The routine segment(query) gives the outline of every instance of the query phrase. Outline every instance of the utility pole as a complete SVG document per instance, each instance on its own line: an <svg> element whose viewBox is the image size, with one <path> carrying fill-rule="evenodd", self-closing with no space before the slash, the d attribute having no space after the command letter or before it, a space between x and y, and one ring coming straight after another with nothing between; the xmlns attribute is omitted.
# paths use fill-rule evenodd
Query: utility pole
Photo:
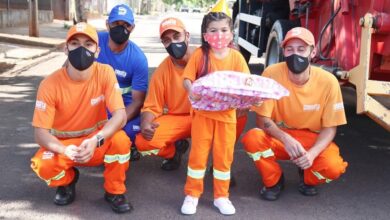
<svg viewBox="0 0 390 220"><path fill-rule="evenodd" d="M38 0L29 0L29 36L38 37L39 37L38 22Z"/></svg>

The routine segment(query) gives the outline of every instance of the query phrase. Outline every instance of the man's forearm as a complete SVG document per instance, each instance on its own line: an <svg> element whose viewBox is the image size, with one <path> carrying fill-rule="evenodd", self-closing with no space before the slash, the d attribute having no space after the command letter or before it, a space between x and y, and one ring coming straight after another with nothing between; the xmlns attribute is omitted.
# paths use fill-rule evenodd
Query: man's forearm
<svg viewBox="0 0 390 220"><path fill-rule="evenodd" d="M142 125L142 124L149 123L151 123L155 118L154 114L150 112L146 111L142 113L141 116L141 127Z"/></svg>
<svg viewBox="0 0 390 220"><path fill-rule="evenodd" d="M65 146L54 136L49 132L49 130L41 128L35 128L34 131L34 135L36 143L43 147L47 148L46 149L56 153L63 154L65 150Z"/></svg>
<svg viewBox="0 0 390 220"><path fill-rule="evenodd" d="M188 93L191 91L192 84L191 80L187 79L184 79L183 85L185 89Z"/></svg>
<svg viewBox="0 0 390 220"><path fill-rule="evenodd" d="M125 112L126 110L126 115L127 121L129 121L136 117L140 114L140 111L143 105L143 102L138 101L134 101L126 107Z"/></svg>
<svg viewBox="0 0 390 220"><path fill-rule="evenodd" d="M282 130L276 125L274 121L269 118L261 116L257 116L257 126L262 129L268 134L277 139L283 142L283 139L284 141L286 135L288 135L287 133Z"/></svg>
<svg viewBox="0 0 390 220"><path fill-rule="evenodd" d="M124 109L119 109L112 113L112 116L104 126L102 130L100 132L103 136L106 139L111 137L126 124L126 113Z"/></svg>
<svg viewBox="0 0 390 220"><path fill-rule="evenodd" d="M309 151L313 154L314 158L315 158L332 142L335 136L337 129L337 127L327 127L329 128L324 128L322 129L317 137L315 144L311 147Z"/></svg>

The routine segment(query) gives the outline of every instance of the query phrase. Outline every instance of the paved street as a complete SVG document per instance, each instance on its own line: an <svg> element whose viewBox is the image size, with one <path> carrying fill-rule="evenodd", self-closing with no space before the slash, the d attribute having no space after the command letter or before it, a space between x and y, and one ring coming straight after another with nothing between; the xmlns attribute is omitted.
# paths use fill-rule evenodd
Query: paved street
<svg viewBox="0 0 390 220"><path fill-rule="evenodd" d="M113 213L103 198L103 167L87 168L80 168L81 175L77 187L77 197L74 203L65 207L55 206L52 201L55 191L49 188L30 169L30 159L38 148L34 142L31 124L36 92L39 83L44 77L60 67L67 57L60 51L53 51L28 63L14 62L17 68L0 74L0 159L0 219L212 219L225 219L212 205L212 178L209 174L205 179L205 192L200 201L197 214L191 217L186 217L180 214L180 207L184 198L183 191L186 175L187 153L179 170L167 172L160 169L161 159L154 157L145 157L131 164L127 176L128 197L135 209L131 214L118 215ZM231 189L231 199L237 210L237 214L229 219L389 219L390 211L390 134L366 116L355 114L355 91L351 88L343 87L343 92L349 125L342 126L338 129L336 141L340 146L341 153L349 165L346 173L339 180L320 187L320 194L315 197L303 197L297 190L299 180L296 167L288 162L282 163L286 179L286 187L280 199L274 202L266 202L259 198L261 180L252 162L243 150L241 144L237 145L234 157L233 174L237 181L237 185ZM151 73L166 55L165 51L158 39L158 25L164 16L136 16L136 28L130 38L140 45L147 55ZM183 20L192 34L191 43L199 44L201 14L176 13ZM252 73L260 73L261 65L251 64ZM104 30L104 20L97 20L92 24ZM252 112L246 128L254 127L254 117ZM7 46L7 42L0 42L0 50L2 45Z"/></svg>

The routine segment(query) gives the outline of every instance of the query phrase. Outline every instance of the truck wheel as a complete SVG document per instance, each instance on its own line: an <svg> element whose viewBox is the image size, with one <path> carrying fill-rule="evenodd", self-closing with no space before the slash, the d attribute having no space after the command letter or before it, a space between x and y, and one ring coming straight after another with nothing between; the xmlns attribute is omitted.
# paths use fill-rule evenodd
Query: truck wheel
<svg viewBox="0 0 390 220"><path fill-rule="evenodd" d="M282 48L280 47L280 43L283 41L284 37L288 31L294 27L298 26L297 25L291 21L287 20L277 20L273 25L268 38L266 52L266 56L265 65L266 67L272 64L274 64L280 62L284 60Z"/></svg>

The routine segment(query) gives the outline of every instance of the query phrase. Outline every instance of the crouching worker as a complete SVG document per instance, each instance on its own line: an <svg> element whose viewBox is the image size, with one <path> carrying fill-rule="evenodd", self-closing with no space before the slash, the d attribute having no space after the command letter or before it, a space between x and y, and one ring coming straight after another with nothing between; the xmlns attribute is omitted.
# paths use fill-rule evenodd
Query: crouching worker
<svg viewBox="0 0 390 220"><path fill-rule="evenodd" d="M41 146L31 161L31 167L37 175L47 183L49 187L58 187L53 202L57 205L68 205L74 201L76 194L75 187L79 177L78 166L97 166L104 163L105 167L104 176L105 199L110 205L113 211L120 213L132 211L132 207L125 197L125 173L129 166L130 148L131 142L125 132L121 130L126 122L126 115L119 87L113 70L110 66L94 62L95 58L99 54L98 37L95 28L85 23L79 23L71 28L67 35L65 52L68 56L68 61L66 66L56 71L43 80L39 86L33 119L34 134L36 142ZM112 118L107 120L106 107L112 112Z"/></svg>
<svg viewBox="0 0 390 220"><path fill-rule="evenodd" d="M141 121L141 133L136 135L136 145L142 155L156 155L164 158L161 168L167 171L175 170L179 168L182 155L187 151L189 144L186 138L189 138L191 133L191 127L190 104L185 90L182 85L182 78L184 74L184 69L194 49L189 46L190 35L186 30L182 21L176 18L170 17L163 20L160 24L160 38L163 45L169 54L158 67L152 76L147 97L142 110Z"/></svg>
<svg viewBox="0 0 390 220"><path fill-rule="evenodd" d="M279 100L267 100L260 106L253 109L257 114L257 128L250 130L242 139L245 149L254 162L261 175L264 185L260 191L261 197L266 200L277 200L284 187L284 175L276 160L291 160L298 168L300 179L299 192L306 196L313 196L318 194L316 185L330 182L338 178L346 170L347 164L340 155L338 146L333 142L336 132L337 126L346 124L346 120L341 91L338 81L332 74L309 64L316 54L314 37L311 32L304 28L298 27L290 30L281 44L286 62L279 63L266 68L262 75L274 79L290 91L290 96L284 97Z"/></svg>

